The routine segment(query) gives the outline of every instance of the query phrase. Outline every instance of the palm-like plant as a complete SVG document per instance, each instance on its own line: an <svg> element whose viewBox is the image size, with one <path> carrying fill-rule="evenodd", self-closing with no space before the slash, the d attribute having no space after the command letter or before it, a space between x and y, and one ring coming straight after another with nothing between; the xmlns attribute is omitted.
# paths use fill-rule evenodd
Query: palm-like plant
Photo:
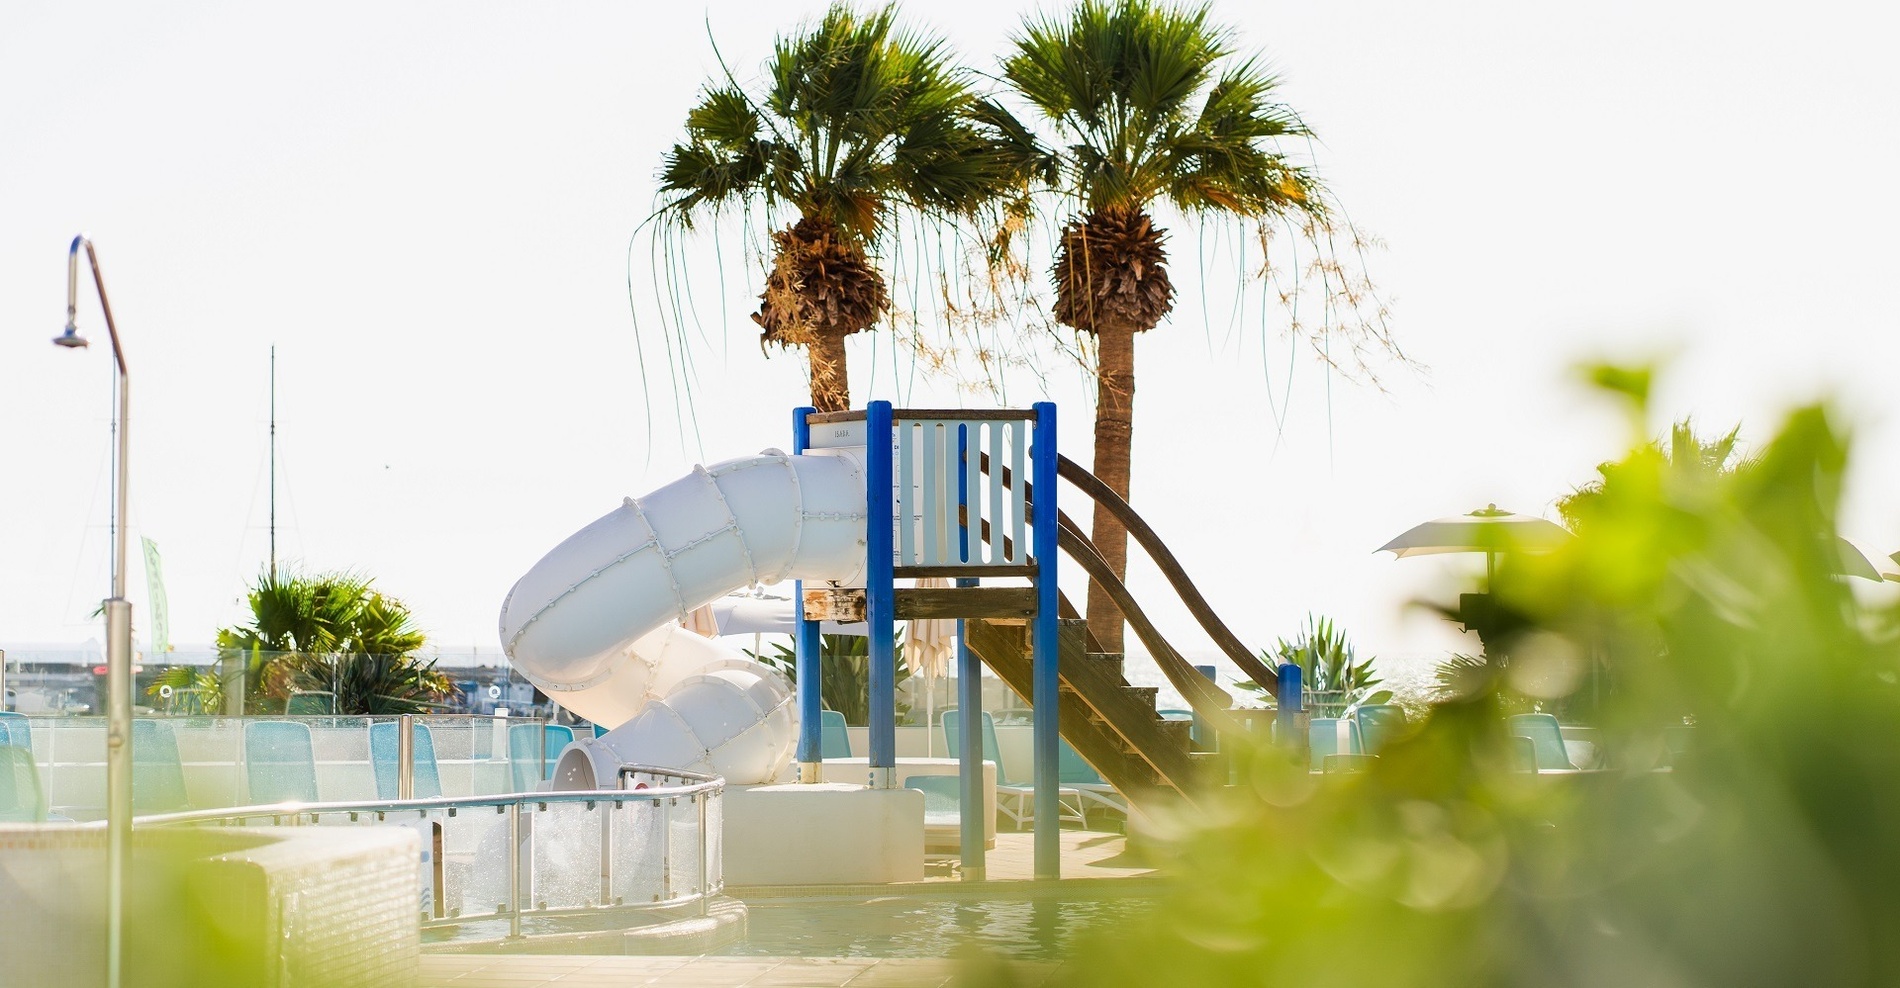
<svg viewBox="0 0 1900 988"><path fill-rule="evenodd" d="M1309 615L1305 626L1294 640L1278 639L1273 650L1260 650L1261 661L1276 671L1281 664L1293 664L1301 669L1303 687L1313 714L1325 717L1338 717L1354 706L1384 703L1392 699L1392 691L1375 689L1383 680L1373 671L1374 657L1359 659L1348 637L1327 618ZM1269 694L1272 688L1245 682L1243 688Z"/></svg>
<svg viewBox="0 0 1900 988"><path fill-rule="evenodd" d="M1322 219L1326 213L1318 181L1280 150L1278 141L1310 134L1294 112L1275 100L1277 82L1256 60L1235 58L1231 32L1210 22L1207 7L1176 8L1149 0L1083 0L1064 17L1028 19L1003 64L1003 77L1034 109L1049 133L1017 159L1077 212L1063 227L1053 271L1056 321L1095 337L1098 398L1094 435L1094 473L1124 497L1129 493L1135 381L1134 336L1157 326L1173 307L1174 290L1167 271L1166 235L1152 213L1160 203L1192 215L1224 215L1264 221L1294 213ZM1088 600L1089 626L1105 649L1120 650L1123 620L1104 590L1092 585ZM1126 573L1126 532L1110 513L1095 512L1092 540L1119 577Z"/></svg>
<svg viewBox="0 0 1900 988"><path fill-rule="evenodd" d="M1740 425L1713 439L1704 439L1697 435L1692 418L1685 418L1672 424L1667 445L1657 439L1638 451L1626 463L1605 463L1598 466L1598 476L1557 499L1555 506L1567 527L1577 533L1601 507L1606 488L1621 475L1632 475L1632 465L1660 464L1684 490L1711 490L1720 480L1750 468L1755 460L1745 454L1740 442Z"/></svg>
<svg viewBox="0 0 1900 988"><path fill-rule="evenodd" d="M1017 170L992 125L978 120L979 102L964 73L953 65L941 40L899 29L894 6L865 14L834 4L819 22L776 43L763 86L751 92L730 78L709 87L686 118L686 138L666 154L661 174L661 215L690 228L695 220L727 208L791 208L799 214L795 223L771 233L771 266L755 319L766 343L807 348L812 402L821 411L842 410L850 404L844 339L873 326L891 305L887 284L870 257L890 231L894 213L908 209L939 218L972 216L996 199Z"/></svg>
<svg viewBox="0 0 1900 988"><path fill-rule="evenodd" d="M337 694L337 713L401 713L423 711L454 692L453 685L428 662L413 655L426 644L426 635L415 626L411 613L401 601L375 590L371 579L348 573L307 575L287 570L261 573L247 597L252 620L217 631L216 641L224 662L243 664L247 709L264 709L281 702L291 690L321 690ZM161 686L207 688L188 673L168 671L151 689L155 693Z"/></svg>

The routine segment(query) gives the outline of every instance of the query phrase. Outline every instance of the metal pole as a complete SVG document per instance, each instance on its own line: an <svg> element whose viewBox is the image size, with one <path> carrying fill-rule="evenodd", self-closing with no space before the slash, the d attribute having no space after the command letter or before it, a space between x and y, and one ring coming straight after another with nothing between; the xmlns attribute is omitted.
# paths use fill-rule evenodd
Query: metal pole
<svg viewBox="0 0 1900 988"><path fill-rule="evenodd" d="M508 864L509 874L508 885L509 939L521 937L521 868L522 862L520 845L522 834L520 815L520 803L508 804L506 811L508 838Z"/></svg>
<svg viewBox="0 0 1900 988"><path fill-rule="evenodd" d="M5 656L6 654L4 649L0 649L0 711L10 709L5 700L7 678L6 673Z"/></svg>
<svg viewBox="0 0 1900 988"><path fill-rule="evenodd" d="M799 717L798 759L800 783L811 784L822 782L822 678L820 657L822 645L819 622L806 621L802 581L795 581L793 592L795 627L795 663ZM815 412L815 408L805 406L793 410L793 455L803 454L809 445L810 431L808 416Z"/></svg>
<svg viewBox="0 0 1900 988"><path fill-rule="evenodd" d="M867 552L866 595L869 644L868 699L870 785L878 789L895 788L895 668L892 452L893 430L892 407L888 401L869 402L866 409L867 475Z"/></svg>
<svg viewBox="0 0 1900 988"><path fill-rule="evenodd" d="M1037 611L1033 626L1032 681L1035 828L1034 833L1034 876L1041 881L1060 878L1059 797L1059 708L1057 544L1057 438L1056 406L1049 401L1035 404L1036 419L1032 439L1032 470L1034 490L1038 492L1032 505L1033 549L1036 566ZM977 726L966 720L967 730Z"/></svg>
<svg viewBox="0 0 1900 988"><path fill-rule="evenodd" d="M399 721L397 799L402 800L414 799L414 773L415 767L414 718L412 714L402 714Z"/></svg>
<svg viewBox="0 0 1900 988"><path fill-rule="evenodd" d="M116 988L122 982L123 900L131 831L132 796L131 763L132 677L131 606L124 593L127 547L126 531L129 478L129 373L93 244L82 234L74 237L69 247L67 319L64 335L54 341L64 346L83 347L87 343L77 335L76 320L79 249L84 246L113 350L118 380L118 405L115 427L117 454L114 476L115 499L112 526L114 546L111 595L104 604L107 627L107 888L106 959L108 988Z"/></svg>
<svg viewBox="0 0 1900 988"><path fill-rule="evenodd" d="M707 871L709 864L707 822L707 793L701 792L693 796L697 811L698 843L698 877L699 911L701 916L708 915L711 883Z"/></svg>

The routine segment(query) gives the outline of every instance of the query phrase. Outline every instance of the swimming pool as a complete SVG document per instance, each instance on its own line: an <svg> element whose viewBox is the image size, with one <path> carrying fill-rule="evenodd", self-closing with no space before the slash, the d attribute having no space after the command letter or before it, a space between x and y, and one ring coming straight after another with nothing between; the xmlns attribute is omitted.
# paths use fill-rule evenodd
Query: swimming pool
<svg viewBox="0 0 1900 988"><path fill-rule="evenodd" d="M744 939L713 952L717 956L946 957L971 948L1016 960L1051 960L1063 957L1077 938L1102 923L1135 920L1154 906L1153 889L1146 883L1116 882L1128 888L1104 888L1091 882L1087 888L1050 890L1043 886L1019 895L993 885L980 890L940 892L933 890L863 897L819 896L748 898Z"/></svg>

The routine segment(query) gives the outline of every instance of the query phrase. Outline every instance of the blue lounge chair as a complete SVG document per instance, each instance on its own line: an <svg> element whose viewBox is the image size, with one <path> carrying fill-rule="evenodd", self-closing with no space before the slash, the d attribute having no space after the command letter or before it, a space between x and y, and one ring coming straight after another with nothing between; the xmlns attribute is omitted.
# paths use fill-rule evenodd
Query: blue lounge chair
<svg viewBox="0 0 1900 988"><path fill-rule="evenodd" d="M258 805L286 802L316 802L319 798L311 729L307 724L294 721L253 721L245 727L246 774L250 803Z"/></svg>
<svg viewBox="0 0 1900 988"><path fill-rule="evenodd" d="M1549 714L1532 713L1511 716L1508 720L1509 731L1512 736L1529 738L1534 744L1537 770L1575 770L1576 766L1570 760L1564 744L1560 725L1556 718Z"/></svg>
<svg viewBox="0 0 1900 988"><path fill-rule="evenodd" d="M511 724L508 733L513 782L516 792L534 792L541 781L551 777L559 755L574 739L573 728L563 725L545 724L540 726L545 738L545 749L537 767L537 750L536 724Z"/></svg>
<svg viewBox="0 0 1900 988"><path fill-rule="evenodd" d="M1376 704L1357 707L1351 716L1359 728L1363 750L1369 754L1377 754L1390 739L1403 732L1407 722L1403 707L1393 704Z"/></svg>
<svg viewBox="0 0 1900 988"><path fill-rule="evenodd" d="M29 750L14 744L0 745L0 822L44 822L47 818L46 797L41 787L36 765Z"/></svg>
<svg viewBox="0 0 1900 988"><path fill-rule="evenodd" d="M1324 771L1328 756L1345 755L1361 755L1366 753L1358 723L1346 718L1315 718L1309 721L1309 744L1312 771Z"/></svg>
<svg viewBox="0 0 1900 988"><path fill-rule="evenodd" d="M400 721L382 721L369 724L370 755L379 799L397 799L399 793ZM412 797L418 799L436 798L442 795L439 773L431 731L426 724L414 723Z"/></svg>
<svg viewBox="0 0 1900 988"><path fill-rule="evenodd" d="M1011 781L1006 772L990 714L985 710L981 715L982 745L983 757L996 765L996 791L998 811L1008 818L1018 830L1034 820L1034 785ZM1085 827L1087 823L1079 791L1073 787L1061 786L1058 790L1059 820L1077 823ZM954 754L960 752L960 712L956 707L941 711L940 719L948 748Z"/></svg>
<svg viewBox="0 0 1900 988"><path fill-rule="evenodd" d="M1110 784L1065 740L1060 740L1058 751L1059 782L1066 788L1077 790L1085 818L1088 810L1094 807L1126 816L1127 800Z"/></svg>
<svg viewBox="0 0 1900 988"><path fill-rule="evenodd" d="M178 812L190 809L188 797L175 735L171 724L143 718L134 720L132 725L133 781L133 805L136 813L146 814Z"/></svg>
<svg viewBox="0 0 1900 988"><path fill-rule="evenodd" d="M853 757L846 721L842 713L831 710L822 710L821 715L821 757L827 760Z"/></svg>
<svg viewBox="0 0 1900 988"><path fill-rule="evenodd" d="M30 753L32 748L31 733L31 722L26 715L16 712L0 712L0 746L9 745L26 748Z"/></svg>

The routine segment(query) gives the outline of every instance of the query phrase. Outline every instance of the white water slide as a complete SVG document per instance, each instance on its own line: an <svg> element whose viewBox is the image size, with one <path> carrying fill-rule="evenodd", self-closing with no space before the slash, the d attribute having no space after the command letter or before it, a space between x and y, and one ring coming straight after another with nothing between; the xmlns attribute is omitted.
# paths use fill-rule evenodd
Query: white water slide
<svg viewBox="0 0 1900 988"><path fill-rule="evenodd" d="M866 479L856 450L816 451L801 456L771 451L706 466L641 498L631 498L555 547L517 582L502 605L499 634L512 665L562 707L613 729L599 739L582 739L562 753L553 784L560 789L616 788L620 766L635 762L714 773L734 783L776 782L792 758L796 737L795 696L784 677L720 642L702 638L677 624L691 611L737 589L789 580L861 582L866 558Z"/></svg>

